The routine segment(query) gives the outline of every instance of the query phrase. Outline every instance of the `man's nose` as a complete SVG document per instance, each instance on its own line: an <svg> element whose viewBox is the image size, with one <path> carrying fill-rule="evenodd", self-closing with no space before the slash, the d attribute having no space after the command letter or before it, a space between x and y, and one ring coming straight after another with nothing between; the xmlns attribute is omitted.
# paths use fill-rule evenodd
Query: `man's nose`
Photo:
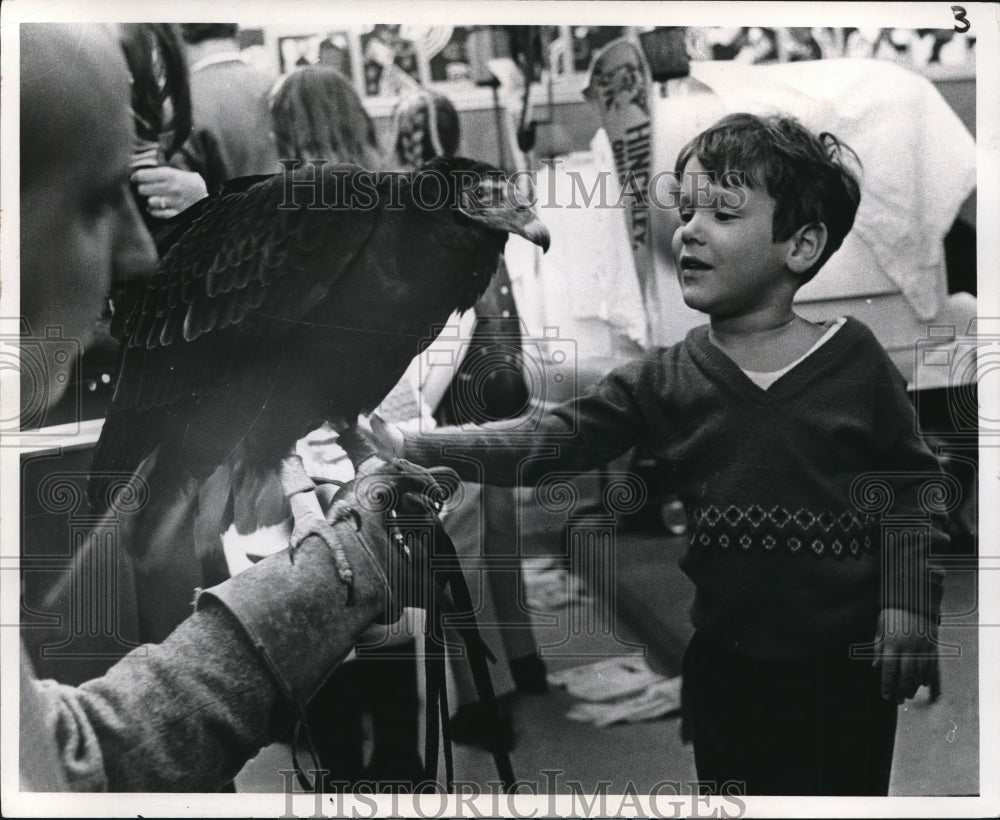
<svg viewBox="0 0 1000 820"><path fill-rule="evenodd" d="M132 196L128 194L126 205L118 231L113 262L113 282L117 284L147 279L153 274L157 260L157 255L154 242L141 218L136 204Z"/></svg>

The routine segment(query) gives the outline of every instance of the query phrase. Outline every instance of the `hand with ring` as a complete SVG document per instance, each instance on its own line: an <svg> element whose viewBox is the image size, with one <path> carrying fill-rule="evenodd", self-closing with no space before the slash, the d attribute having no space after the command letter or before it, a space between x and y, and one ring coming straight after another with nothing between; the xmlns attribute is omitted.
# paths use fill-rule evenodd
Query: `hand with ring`
<svg viewBox="0 0 1000 820"><path fill-rule="evenodd" d="M162 219L172 218L208 194L204 179L197 173L166 166L139 168L132 174L131 181L136 186L138 194L146 199L148 213L155 218Z"/></svg>

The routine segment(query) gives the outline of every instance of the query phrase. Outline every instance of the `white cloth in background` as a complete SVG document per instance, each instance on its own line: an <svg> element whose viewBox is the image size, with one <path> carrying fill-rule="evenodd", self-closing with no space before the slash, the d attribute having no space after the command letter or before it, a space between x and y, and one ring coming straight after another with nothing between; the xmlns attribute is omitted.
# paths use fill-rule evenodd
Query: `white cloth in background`
<svg viewBox="0 0 1000 820"><path fill-rule="evenodd" d="M758 114L782 112L795 116L812 131L830 131L853 148L863 164L862 199L854 229L820 275L828 279L841 269L875 266L897 285L922 321L936 316L946 296L943 239L976 184L976 148L974 138L929 80L889 61L862 59L842 59L799 62L761 66L722 62L691 62L691 76L708 87L726 113L745 111ZM672 115L669 128L682 130L685 124ZM667 122L654 119L654 128L668 127ZM692 127L688 139L698 132Z"/></svg>
<svg viewBox="0 0 1000 820"><path fill-rule="evenodd" d="M545 326L559 327L561 337L581 340L581 350L597 354L609 351L597 349L608 344L596 338L593 345L587 345L588 326L602 325L609 335L624 335L641 344L645 343L646 323L623 208L611 207L619 199L619 188L606 135L601 129L594 138L592 154L573 154L560 158L554 169L546 165L538 171L535 192L539 214L551 234L551 248L542 256L535 246L513 235L508 242L505 259L516 289L519 311L533 333ZM603 192L599 189L589 207L583 206L603 170L605 178Z"/></svg>

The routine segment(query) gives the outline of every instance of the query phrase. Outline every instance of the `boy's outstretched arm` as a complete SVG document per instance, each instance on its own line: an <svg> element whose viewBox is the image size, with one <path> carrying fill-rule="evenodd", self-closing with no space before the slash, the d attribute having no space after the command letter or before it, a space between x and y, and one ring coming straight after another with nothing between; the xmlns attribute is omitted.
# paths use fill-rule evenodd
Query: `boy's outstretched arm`
<svg viewBox="0 0 1000 820"><path fill-rule="evenodd" d="M372 416L371 425L384 454L402 457L426 466L448 466L454 468L463 480L505 486L531 485L553 471L582 472L599 467L621 455L642 440L648 440L664 424L654 399L655 360L640 360L613 371L579 397L533 415L485 424L438 428L417 435L403 434L400 429Z"/></svg>

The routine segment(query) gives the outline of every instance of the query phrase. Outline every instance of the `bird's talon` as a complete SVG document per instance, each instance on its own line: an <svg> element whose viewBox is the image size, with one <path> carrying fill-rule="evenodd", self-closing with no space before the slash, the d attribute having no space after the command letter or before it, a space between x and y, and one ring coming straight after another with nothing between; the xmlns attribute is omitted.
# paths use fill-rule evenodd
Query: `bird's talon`
<svg viewBox="0 0 1000 820"><path fill-rule="evenodd" d="M362 527L362 522L360 514L357 510L349 506L344 506L337 510L332 519L332 524L336 524L349 518L353 519L353 521L356 531L360 531Z"/></svg>
<svg viewBox="0 0 1000 820"><path fill-rule="evenodd" d="M352 606L354 599L353 572L349 568L338 570L338 574L342 583L346 586L347 590L345 606Z"/></svg>
<svg viewBox="0 0 1000 820"><path fill-rule="evenodd" d="M360 528L360 521L355 510L347 506L338 511L332 523L325 519L312 516L305 516L296 521L292 534L289 540L290 547L289 554L293 555L296 549L307 537L314 535L321 539L332 553L339 579L348 587L348 603L352 600L353 573L343 548L339 542L337 534L333 527L336 521L350 517L354 519Z"/></svg>

